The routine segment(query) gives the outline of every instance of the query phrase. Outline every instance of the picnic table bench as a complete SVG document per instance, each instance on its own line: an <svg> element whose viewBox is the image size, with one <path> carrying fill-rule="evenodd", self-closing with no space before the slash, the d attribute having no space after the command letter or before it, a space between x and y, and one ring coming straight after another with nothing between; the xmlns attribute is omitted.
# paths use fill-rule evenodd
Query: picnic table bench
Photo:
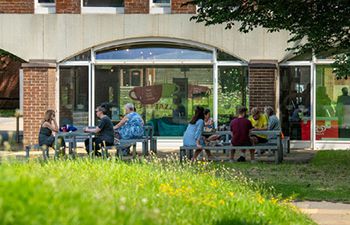
<svg viewBox="0 0 350 225"><path fill-rule="evenodd" d="M83 142L87 139L89 139L89 148L91 153L92 151L92 136L95 135L91 133L87 133L80 131L76 131L74 132L59 132L56 134L54 144L53 143L54 156L55 160L57 158L59 153L58 150L58 138L60 137L64 138L64 140L67 145L68 142L69 155L70 153L74 159L76 157L76 153L75 151L77 142ZM45 145L41 146L38 144L32 144L34 145L29 145L25 146L26 156L26 158L29 158L30 151L33 150L41 150L42 152L43 159L45 160L50 157L49 156L49 146L45 146Z"/></svg>
<svg viewBox="0 0 350 225"><path fill-rule="evenodd" d="M116 149L116 157L122 158L123 154L122 149L127 147L132 146L132 153L133 157L136 157L136 144L138 143L142 143L142 155L148 155L149 151L149 147L153 153L157 153L157 140L155 136L153 135L154 131L152 126L144 126L144 136L140 138L134 139L120 139L118 143L117 143L113 146L102 146L101 150L102 152L102 156L104 157L108 157L108 150L110 150L114 148Z"/></svg>
<svg viewBox="0 0 350 225"><path fill-rule="evenodd" d="M214 133L224 137L224 141L222 146L203 146L203 150L209 150L224 151L224 152L232 150L245 150L250 149L261 150L265 150L265 149L274 151L275 155L275 163L277 164L283 162L283 147L281 137L281 131L258 130L254 131L251 131L251 134L258 135L263 135L277 137L270 140L266 143L261 143L256 145L250 146L233 146L231 143L231 138L232 134L231 131L218 131ZM195 146L180 146L180 161L182 161L186 155L188 159L193 157L193 150L198 148Z"/></svg>
<svg viewBox="0 0 350 225"><path fill-rule="evenodd" d="M155 153L157 152L157 140L155 136L154 138L153 131L153 126L144 126L145 132L143 137L137 139L121 140L120 139L119 143L113 146L101 146L102 156L107 158L108 154L108 150L116 148L116 156L122 157L122 148L132 146L133 150L133 156L136 157L136 143L141 141L142 145L142 154L147 155L149 151L148 141L150 145L150 150ZM70 132L60 132L56 134L55 138L55 142L53 148L55 152L54 156L55 160L58 156L58 137L63 137L67 145L68 142L69 153L75 158L76 154L75 150L76 148L77 142L83 142L87 139L90 139L89 144L90 153L90 157L93 157L93 153L92 148L93 150L92 141L93 133L88 133L82 132L83 128L78 126L78 131ZM25 148L26 154L26 158L29 158L30 150L41 150L44 161L49 157L49 146L39 146L39 144L34 144L32 145L27 145Z"/></svg>

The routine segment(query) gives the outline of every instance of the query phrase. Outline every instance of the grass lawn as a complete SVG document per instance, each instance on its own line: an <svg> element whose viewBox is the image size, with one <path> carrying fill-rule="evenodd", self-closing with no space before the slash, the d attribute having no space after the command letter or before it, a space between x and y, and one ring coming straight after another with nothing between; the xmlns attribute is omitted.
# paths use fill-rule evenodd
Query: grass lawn
<svg viewBox="0 0 350 225"><path fill-rule="evenodd" d="M194 165L181 165L170 160L164 161L130 163L110 161L80 159L73 161L51 161L47 163L32 162L26 163L3 161L0 165L0 224L112 224L215 224L219 225L230 224L315 224L286 200L255 183L238 174L232 169L215 168L212 164L201 163ZM253 170L251 166L241 166L242 171L250 171L254 174L258 172L260 166ZM321 166L314 162L314 167Z"/></svg>
<svg viewBox="0 0 350 225"><path fill-rule="evenodd" d="M276 193L281 193L284 198L291 197L297 200L311 200L340 201L350 203L350 151L339 150L339 151L329 150L331 151L318 151L316 155L310 163L306 164L288 164L284 163L280 165L261 163L252 165L248 163L238 163L226 165L239 171L248 177L260 183L266 187L274 186Z"/></svg>

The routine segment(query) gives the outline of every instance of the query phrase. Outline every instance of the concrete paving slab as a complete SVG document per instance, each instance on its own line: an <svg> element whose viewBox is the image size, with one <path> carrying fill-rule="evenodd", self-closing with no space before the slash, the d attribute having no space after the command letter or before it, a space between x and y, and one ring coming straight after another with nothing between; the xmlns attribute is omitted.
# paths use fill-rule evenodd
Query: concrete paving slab
<svg viewBox="0 0 350 225"><path fill-rule="evenodd" d="M16 131L16 117L0 117L0 130L5 131ZM20 117L19 120L19 130L22 131L23 131L23 117Z"/></svg>
<svg viewBox="0 0 350 225"><path fill-rule="evenodd" d="M294 205L301 209L302 212L310 216L310 218L314 220L317 224L322 225L350 225L350 204L339 203L327 202L323 201L321 202L306 201L302 202L295 202Z"/></svg>

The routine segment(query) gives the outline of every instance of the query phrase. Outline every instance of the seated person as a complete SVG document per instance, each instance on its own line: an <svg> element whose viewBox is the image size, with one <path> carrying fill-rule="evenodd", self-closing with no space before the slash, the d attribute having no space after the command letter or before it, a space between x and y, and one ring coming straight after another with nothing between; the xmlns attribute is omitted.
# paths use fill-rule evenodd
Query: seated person
<svg viewBox="0 0 350 225"><path fill-rule="evenodd" d="M197 147L197 148L193 157L191 160L193 161L197 159L198 156L202 150L202 147L204 143L202 136L203 129L204 125L204 108L200 106L196 106L195 113L188 125L183 137L183 145L186 146L193 146ZM210 151L206 150L206 152L208 156L208 158L212 158Z"/></svg>
<svg viewBox="0 0 350 225"><path fill-rule="evenodd" d="M212 118L210 116L210 111L209 109L205 109L204 112L204 132L213 132L214 130L214 122ZM217 142L220 138L220 135L214 134L210 135L210 134L206 135L203 135L205 142L206 145L215 145L219 143Z"/></svg>
<svg viewBox="0 0 350 225"><path fill-rule="evenodd" d="M55 137L53 134L58 132L58 127L57 122L55 118L55 114L54 110L47 110L45 113L44 119L41 125L39 133L39 146L54 147ZM65 152L65 143L63 138L59 136L58 141L58 146L61 153L64 154Z"/></svg>
<svg viewBox="0 0 350 225"><path fill-rule="evenodd" d="M232 120L230 126L230 127L232 134L231 144L234 146L250 146L254 144L250 136L250 132L253 128L252 124L251 124L250 120L246 119L246 116L247 108L243 106L238 109L238 117ZM245 160L244 153L245 155L245 150L242 150L243 155L242 155L236 160L239 162L244 162ZM251 149L250 152L251 158L251 162L255 162L255 160L254 149ZM234 159L235 150L232 150L231 153L230 157L230 161L233 161Z"/></svg>
<svg viewBox="0 0 350 225"><path fill-rule="evenodd" d="M118 133L120 139L132 139L141 138L144 134L144 124L143 120L139 114L135 112L135 108L133 104L128 102L125 106L125 115L119 123L113 127Z"/></svg>
<svg viewBox="0 0 350 225"><path fill-rule="evenodd" d="M212 131L214 127L214 122L212 118L210 116L210 111L209 109L205 109L204 112L204 131Z"/></svg>
<svg viewBox="0 0 350 225"><path fill-rule="evenodd" d="M97 156L101 156L101 153L97 151L100 149L102 145L108 146L112 146L114 143L114 134L113 125L110 119L106 114L107 109L101 106L96 107L96 114L97 116L100 120L98 126L94 128L86 128L85 127L84 132L92 133L96 133L96 138L95 136L92 140L92 147L95 155ZM87 152L90 153L89 150L89 139L85 139L85 147Z"/></svg>
<svg viewBox="0 0 350 225"><path fill-rule="evenodd" d="M281 127L280 122L276 115L275 116L274 109L270 106L266 106L264 109L264 111L266 115L268 118L268 124L267 129L270 130L281 130Z"/></svg>
<svg viewBox="0 0 350 225"><path fill-rule="evenodd" d="M137 110L136 109L132 103L127 103L125 106L125 114L126 114L118 124L113 127L116 131L119 139L125 139L123 140L142 138L144 134L144 124L143 120L139 114L135 112ZM122 149L124 155L128 155L129 146L126 148Z"/></svg>
<svg viewBox="0 0 350 225"><path fill-rule="evenodd" d="M251 114L248 119L251 123L254 128L254 130L267 130L268 122L266 115L262 114L257 107L253 107L251 111ZM260 143L265 143L268 141L267 136L263 135L252 135L252 136L255 140L255 142Z"/></svg>

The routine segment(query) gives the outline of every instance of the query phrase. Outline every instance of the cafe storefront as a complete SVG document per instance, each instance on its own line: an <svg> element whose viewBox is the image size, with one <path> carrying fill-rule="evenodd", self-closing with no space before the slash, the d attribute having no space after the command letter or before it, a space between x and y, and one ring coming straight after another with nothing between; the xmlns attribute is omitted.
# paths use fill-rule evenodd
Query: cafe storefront
<svg viewBox="0 0 350 225"><path fill-rule="evenodd" d="M247 63L215 48L192 42L175 42L171 40L160 39L154 40L138 40L131 42L121 42L97 47L73 57L59 64L59 124L90 125L98 124L94 112L95 107L102 104L108 105L109 110L108 114L116 123L124 113L123 106L130 101L135 104L137 112L141 114L145 122L155 128L155 135L163 137L177 137L182 136L190 119L193 115L195 106L200 105L211 110L216 125L228 124L237 105L247 105L247 90L248 84Z"/></svg>

